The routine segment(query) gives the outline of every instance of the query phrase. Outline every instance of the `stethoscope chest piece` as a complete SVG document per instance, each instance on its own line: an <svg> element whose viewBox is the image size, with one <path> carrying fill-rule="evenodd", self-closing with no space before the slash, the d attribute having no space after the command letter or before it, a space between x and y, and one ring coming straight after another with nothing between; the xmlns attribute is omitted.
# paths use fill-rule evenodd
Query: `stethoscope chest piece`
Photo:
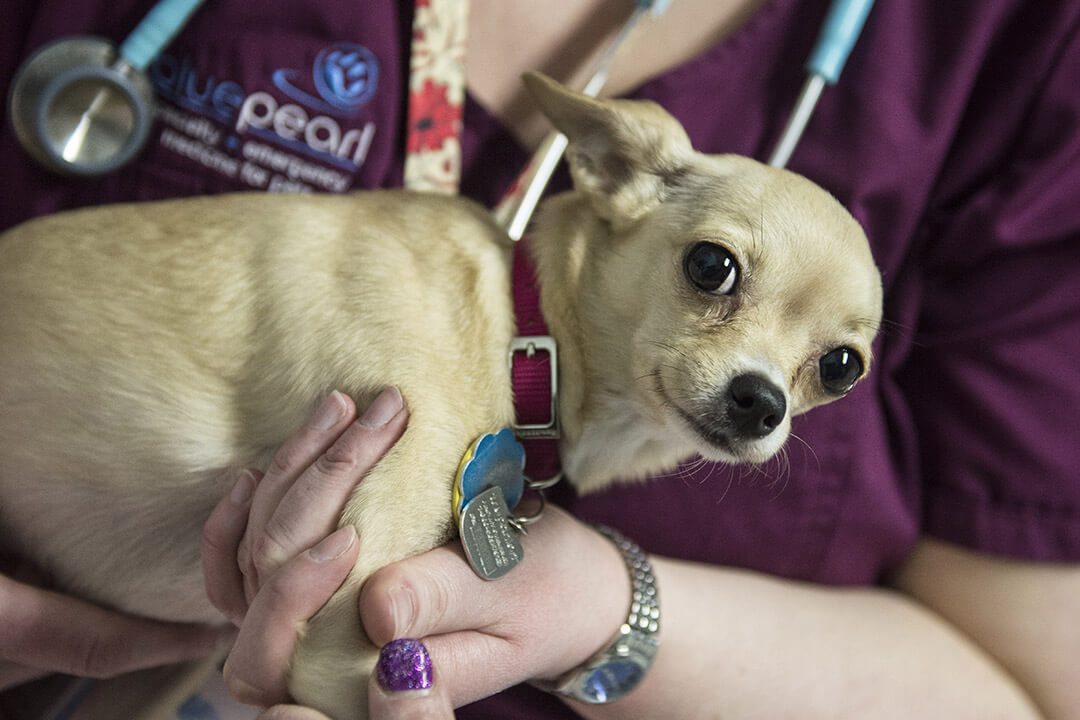
<svg viewBox="0 0 1080 720"><path fill-rule="evenodd" d="M145 145L153 120L153 91L145 75L118 58L115 47L106 39L90 36L65 37L39 49L25 61L17 73L10 93L9 106L12 123L20 143L41 164L62 174L91 177L109 173L128 162Z"/></svg>

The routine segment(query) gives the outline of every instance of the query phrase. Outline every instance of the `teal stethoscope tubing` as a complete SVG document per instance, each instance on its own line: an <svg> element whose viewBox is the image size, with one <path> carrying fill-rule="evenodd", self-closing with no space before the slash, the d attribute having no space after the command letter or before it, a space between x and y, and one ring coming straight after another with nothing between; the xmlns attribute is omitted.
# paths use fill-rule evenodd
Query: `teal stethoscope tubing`
<svg viewBox="0 0 1080 720"><path fill-rule="evenodd" d="M855 43L861 32L875 0L834 0L821 30L816 44L806 64L806 69L809 75L789 119L773 152L768 161L769 165L782 168L786 166L809 120L825 86L836 83Z"/></svg>
<svg viewBox="0 0 1080 720"><path fill-rule="evenodd" d="M160 0L122 43L119 50L120 58L135 70L145 71L148 66L186 24L192 15L206 0Z"/></svg>

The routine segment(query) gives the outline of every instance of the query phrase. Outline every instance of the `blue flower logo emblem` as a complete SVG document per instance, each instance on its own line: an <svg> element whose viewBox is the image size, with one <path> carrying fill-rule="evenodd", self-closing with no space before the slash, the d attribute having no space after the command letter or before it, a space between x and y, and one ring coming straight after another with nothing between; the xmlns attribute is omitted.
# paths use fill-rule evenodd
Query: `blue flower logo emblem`
<svg viewBox="0 0 1080 720"><path fill-rule="evenodd" d="M320 52L315 61L313 69L313 78L317 92L331 105L342 110L354 110L369 101L374 93L378 83L379 65L375 56L363 46L351 43L339 43Z"/></svg>
<svg viewBox="0 0 1080 720"><path fill-rule="evenodd" d="M301 73L294 69L279 69L274 72L273 79L275 86L290 98L310 108L333 115L342 116L353 116L361 107L372 99L377 88L379 76L379 62L375 55L365 47L354 43L340 42L318 52L312 67L312 84L319 97L302 88L298 83Z"/></svg>

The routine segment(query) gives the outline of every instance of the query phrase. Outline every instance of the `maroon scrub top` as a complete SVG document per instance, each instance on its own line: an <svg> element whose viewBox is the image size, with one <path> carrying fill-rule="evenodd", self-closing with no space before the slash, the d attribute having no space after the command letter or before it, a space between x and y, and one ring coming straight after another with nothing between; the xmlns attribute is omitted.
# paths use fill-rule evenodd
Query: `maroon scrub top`
<svg viewBox="0 0 1080 720"><path fill-rule="evenodd" d="M872 374L849 397L795 420L787 468L774 461L759 470L705 465L578 499L564 483L557 499L584 519L615 525L653 552L820 583L864 585L881 581L925 534L985 552L1038 561L1080 561L1080 2L1069 0L878 0L838 86L827 90L789 166L833 192L865 226L885 283L885 318ZM1 139L0 230L29 217L78 206L252 189L331 191L401 185L404 141L404 84L412 3L387 0L302 0L286 3L212 0L149 70L162 110L146 151L132 166L101 180L64 180L36 168L17 146L5 117ZM746 24L720 44L638 88L631 96L656 100L681 120L698 150L767 157L804 80L803 68L829 0L768 0ZM10 4L0 36L0 88L5 94L16 65L34 48L64 34L97 34L119 42L153 4L148 0L42 0ZM490 113L469 98L465 111L463 192L490 205L501 195L528 155ZM570 717L559 701L526 687L461 710L459 717ZM352 84L330 82L345 56Z"/></svg>

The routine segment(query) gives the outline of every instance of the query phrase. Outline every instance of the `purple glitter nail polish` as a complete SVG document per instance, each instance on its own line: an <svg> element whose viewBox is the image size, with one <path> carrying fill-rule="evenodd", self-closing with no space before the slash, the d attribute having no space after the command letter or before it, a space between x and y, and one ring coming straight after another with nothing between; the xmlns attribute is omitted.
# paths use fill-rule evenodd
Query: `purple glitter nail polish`
<svg viewBox="0 0 1080 720"><path fill-rule="evenodd" d="M425 689L431 688L433 681L433 667L431 658L426 648L418 639L397 639L388 643L382 648L376 670L378 683L385 689L394 692Z"/></svg>

